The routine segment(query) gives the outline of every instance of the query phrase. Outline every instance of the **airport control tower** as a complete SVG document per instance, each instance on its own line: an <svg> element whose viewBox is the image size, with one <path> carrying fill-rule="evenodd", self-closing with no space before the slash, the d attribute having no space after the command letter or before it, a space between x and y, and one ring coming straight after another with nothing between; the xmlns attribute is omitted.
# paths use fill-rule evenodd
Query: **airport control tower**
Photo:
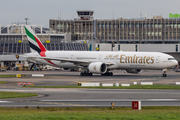
<svg viewBox="0 0 180 120"><path fill-rule="evenodd" d="M77 10L78 18L80 20L92 20L93 19L93 15L94 11L86 10Z"/></svg>
<svg viewBox="0 0 180 120"><path fill-rule="evenodd" d="M97 33L96 32L97 27L96 22L98 20L94 20L94 15L93 17L94 11L90 10L78 10L76 11L78 16L72 20L59 20L61 19L55 20L50 20L50 28L59 32L72 34L72 41L74 42L78 42L75 40L82 40L79 42L87 41L84 43L86 43L90 46L89 49L91 51L95 50L95 44L97 40L96 37Z"/></svg>
<svg viewBox="0 0 180 120"><path fill-rule="evenodd" d="M89 33L91 30L91 37L89 37L89 44L88 42L89 46L89 50L92 51L96 50L95 49L95 45L96 41L95 38L96 32L95 34L96 30L94 29L93 31L93 28L96 28L96 26L93 26L97 23L93 23L97 21L93 21L93 15L94 11L86 10L77 10L78 17L78 21L83 21L84 26L85 24L89 24L90 30L89 28Z"/></svg>

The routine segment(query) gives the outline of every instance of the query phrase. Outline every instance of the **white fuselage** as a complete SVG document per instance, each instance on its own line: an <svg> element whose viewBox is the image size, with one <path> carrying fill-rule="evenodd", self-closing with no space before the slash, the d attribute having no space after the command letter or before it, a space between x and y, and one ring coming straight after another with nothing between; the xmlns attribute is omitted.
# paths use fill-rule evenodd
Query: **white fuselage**
<svg viewBox="0 0 180 120"><path fill-rule="evenodd" d="M120 52L102 51L46 51L45 54L46 57L50 58L65 59L74 60L89 61L89 63L98 62L109 63L113 63L113 65L108 66L108 69L163 69L172 67L176 65L177 65L177 61L171 56L163 53L155 52L126 52L118 51ZM34 60L41 63L51 65L58 67L65 68L74 68L83 67L76 64L75 64L68 62L64 62L53 60L50 61L52 62L49 62L43 59L32 59ZM37 53L29 53L25 55L28 56L35 56L39 57L41 56Z"/></svg>

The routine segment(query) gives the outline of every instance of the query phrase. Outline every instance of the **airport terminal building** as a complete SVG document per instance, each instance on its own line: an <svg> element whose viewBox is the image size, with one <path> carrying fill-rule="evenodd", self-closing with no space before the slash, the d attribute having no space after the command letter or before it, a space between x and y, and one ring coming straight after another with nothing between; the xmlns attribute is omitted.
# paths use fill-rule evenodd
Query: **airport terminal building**
<svg viewBox="0 0 180 120"><path fill-rule="evenodd" d="M77 11L78 17L73 20L56 20L50 19L49 22L49 27L57 31L69 34L73 34L75 36L74 40L87 40L91 39L93 33L93 39L96 39L101 41L102 42L109 42L113 41L117 43L179 43L180 37L180 20L179 18L175 19L164 18L161 16L153 16L153 18L130 19L121 18L115 19L103 19L105 20L97 19L93 19L93 11Z"/></svg>
<svg viewBox="0 0 180 120"><path fill-rule="evenodd" d="M179 62L180 60L180 33L180 18L175 18L171 19L167 18L163 18L162 16L154 16L150 18L129 19L122 18L114 19L94 19L93 15L94 11L77 11L78 18L72 20L50 19L49 22L49 26L52 30L74 35L73 40L95 40L96 42L95 46L101 51L143 51L158 52L162 52L167 53L174 56ZM112 48L111 42L115 42L115 47Z"/></svg>

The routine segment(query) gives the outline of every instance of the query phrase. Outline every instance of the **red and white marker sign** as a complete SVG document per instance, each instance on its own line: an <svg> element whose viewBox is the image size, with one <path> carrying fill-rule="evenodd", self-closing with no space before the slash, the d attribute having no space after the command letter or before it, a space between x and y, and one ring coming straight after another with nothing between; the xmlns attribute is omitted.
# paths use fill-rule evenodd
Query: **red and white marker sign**
<svg viewBox="0 0 180 120"><path fill-rule="evenodd" d="M141 110L141 101L132 101L132 109Z"/></svg>
<svg viewBox="0 0 180 120"><path fill-rule="evenodd" d="M27 85L31 85L31 82L27 82Z"/></svg>
<svg viewBox="0 0 180 120"><path fill-rule="evenodd" d="M19 81L17 85L22 85L21 81L20 83Z"/></svg>
<svg viewBox="0 0 180 120"><path fill-rule="evenodd" d="M23 82L24 87L26 84L26 82Z"/></svg>

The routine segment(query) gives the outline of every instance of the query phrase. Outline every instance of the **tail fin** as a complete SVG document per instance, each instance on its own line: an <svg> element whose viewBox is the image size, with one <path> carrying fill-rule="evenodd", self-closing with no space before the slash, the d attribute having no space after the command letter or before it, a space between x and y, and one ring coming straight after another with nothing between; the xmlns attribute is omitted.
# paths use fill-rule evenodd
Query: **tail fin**
<svg viewBox="0 0 180 120"><path fill-rule="evenodd" d="M29 25L25 25L24 27L26 32L30 47L31 51L32 52L36 52L34 51L38 52L38 53L47 51L47 50L44 46L40 40L35 34L34 32Z"/></svg>

